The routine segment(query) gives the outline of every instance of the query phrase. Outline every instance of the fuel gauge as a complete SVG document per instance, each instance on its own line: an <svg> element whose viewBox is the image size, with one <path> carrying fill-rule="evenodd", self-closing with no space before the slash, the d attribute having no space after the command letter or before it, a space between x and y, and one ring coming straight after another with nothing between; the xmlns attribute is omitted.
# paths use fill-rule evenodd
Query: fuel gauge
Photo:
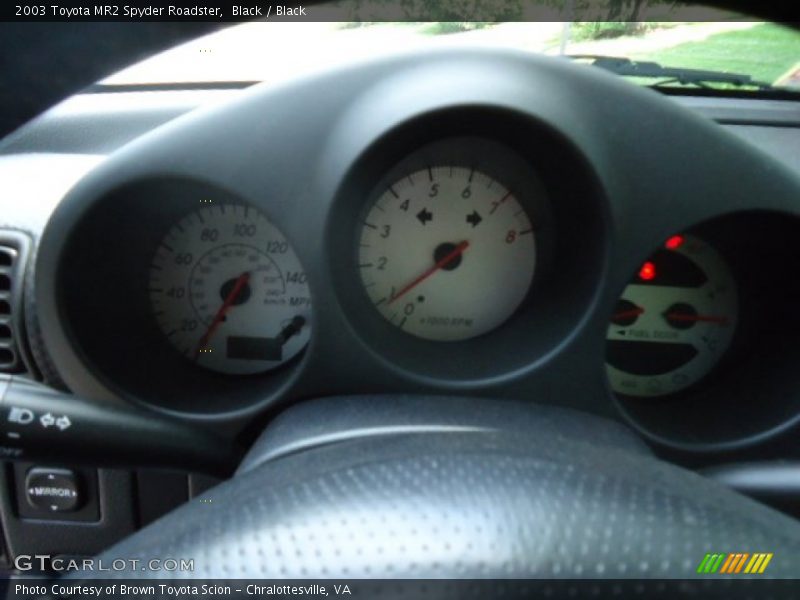
<svg viewBox="0 0 800 600"><path fill-rule="evenodd" d="M735 282L726 261L711 245L691 235L675 235L642 264L634 280L626 287L614 311L607 332L606 367L612 389L619 394L637 397L652 397L669 395L685 389L700 381L713 370L731 344L738 318L738 296Z"/></svg>

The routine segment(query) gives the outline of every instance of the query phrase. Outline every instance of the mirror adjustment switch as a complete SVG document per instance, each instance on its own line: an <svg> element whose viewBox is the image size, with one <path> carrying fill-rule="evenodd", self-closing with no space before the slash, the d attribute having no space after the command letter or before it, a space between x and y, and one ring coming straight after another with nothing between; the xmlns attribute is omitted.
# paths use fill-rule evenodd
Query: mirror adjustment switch
<svg viewBox="0 0 800 600"><path fill-rule="evenodd" d="M34 467L28 471L25 480L25 496L29 504L38 509L55 513L60 512L68 512L76 510L82 502L78 475L70 469L41 467Z"/></svg>

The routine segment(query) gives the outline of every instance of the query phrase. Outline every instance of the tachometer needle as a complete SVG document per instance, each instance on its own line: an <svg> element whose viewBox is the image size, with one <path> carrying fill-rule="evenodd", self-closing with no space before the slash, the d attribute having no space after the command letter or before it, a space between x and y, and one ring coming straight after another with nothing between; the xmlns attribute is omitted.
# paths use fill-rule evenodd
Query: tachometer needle
<svg viewBox="0 0 800 600"><path fill-rule="evenodd" d="M195 350L195 359L199 356L200 352L205 348L224 318L229 309L249 281L250 276L249 272L245 272L237 278L232 289L224 300L222 305L215 315L206 332L199 341Z"/></svg>
<svg viewBox="0 0 800 600"><path fill-rule="evenodd" d="M403 287L395 294L390 298L388 304L392 303L401 297L438 271L448 265L463 253L469 246L469 241L462 241L450 252L412 281Z"/></svg>

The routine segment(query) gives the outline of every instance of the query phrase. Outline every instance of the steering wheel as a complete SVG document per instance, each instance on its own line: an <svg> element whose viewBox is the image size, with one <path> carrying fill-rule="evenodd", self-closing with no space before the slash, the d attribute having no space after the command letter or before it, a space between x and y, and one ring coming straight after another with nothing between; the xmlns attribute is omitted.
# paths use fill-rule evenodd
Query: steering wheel
<svg viewBox="0 0 800 600"><path fill-rule="evenodd" d="M494 400L408 396L359 396L312 400L287 411L267 428L231 479L139 532L100 556L107 565L119 558L146 561L154 557L194 558L193 573L163 572L147 576L238 579L287 578L462 578L521 579L528 578L649 579L694 578L706 553L773 553L767 574L774 578L796 576L800 551L800 526L797 522L698 475L656 459L623 425L565 409ZM141 575L130 569L111 573L120 578Z"/></svg>

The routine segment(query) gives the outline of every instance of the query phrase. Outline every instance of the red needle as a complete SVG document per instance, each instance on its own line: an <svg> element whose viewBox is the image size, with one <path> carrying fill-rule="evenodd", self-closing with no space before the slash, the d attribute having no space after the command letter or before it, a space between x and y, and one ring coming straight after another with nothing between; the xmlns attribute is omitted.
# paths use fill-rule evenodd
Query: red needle
<svg viewBox="0 0 800 600"><path fill-rule="evenodd" d="M646 311L642 308L638 307L633 309L622 311L613 315L611 320L613 321L620 320L641 315Z"/></svg>
<svg viewBox="0 0 800 600"><path fill-rule="evenodd" d="M219 310L218 310L206 332L198 343L195 352L196 359L201 350L205 348L213 335L221 323L230 307L239 295L249 280L250 274L247 271L238 277L232 289L225 299Z"/></svg>
<svg viewBox="0 0 800 600"><path fill-rule="evenodd" d="M669 313L665 315L666 319L676 321L699 322L708 322L722 324L727 324L729 320L725 317L721 317L702 315L696 315L676 313Z"/></svg>
<svg viewBox="0 0 800 600"><path fill-rule="evenodd" d="M461 241L454 249L419 276L405 286L398 292L391 297L388 303L389 305L438 271L449 264L459 256L469 247L469 241Z"/></svg>

